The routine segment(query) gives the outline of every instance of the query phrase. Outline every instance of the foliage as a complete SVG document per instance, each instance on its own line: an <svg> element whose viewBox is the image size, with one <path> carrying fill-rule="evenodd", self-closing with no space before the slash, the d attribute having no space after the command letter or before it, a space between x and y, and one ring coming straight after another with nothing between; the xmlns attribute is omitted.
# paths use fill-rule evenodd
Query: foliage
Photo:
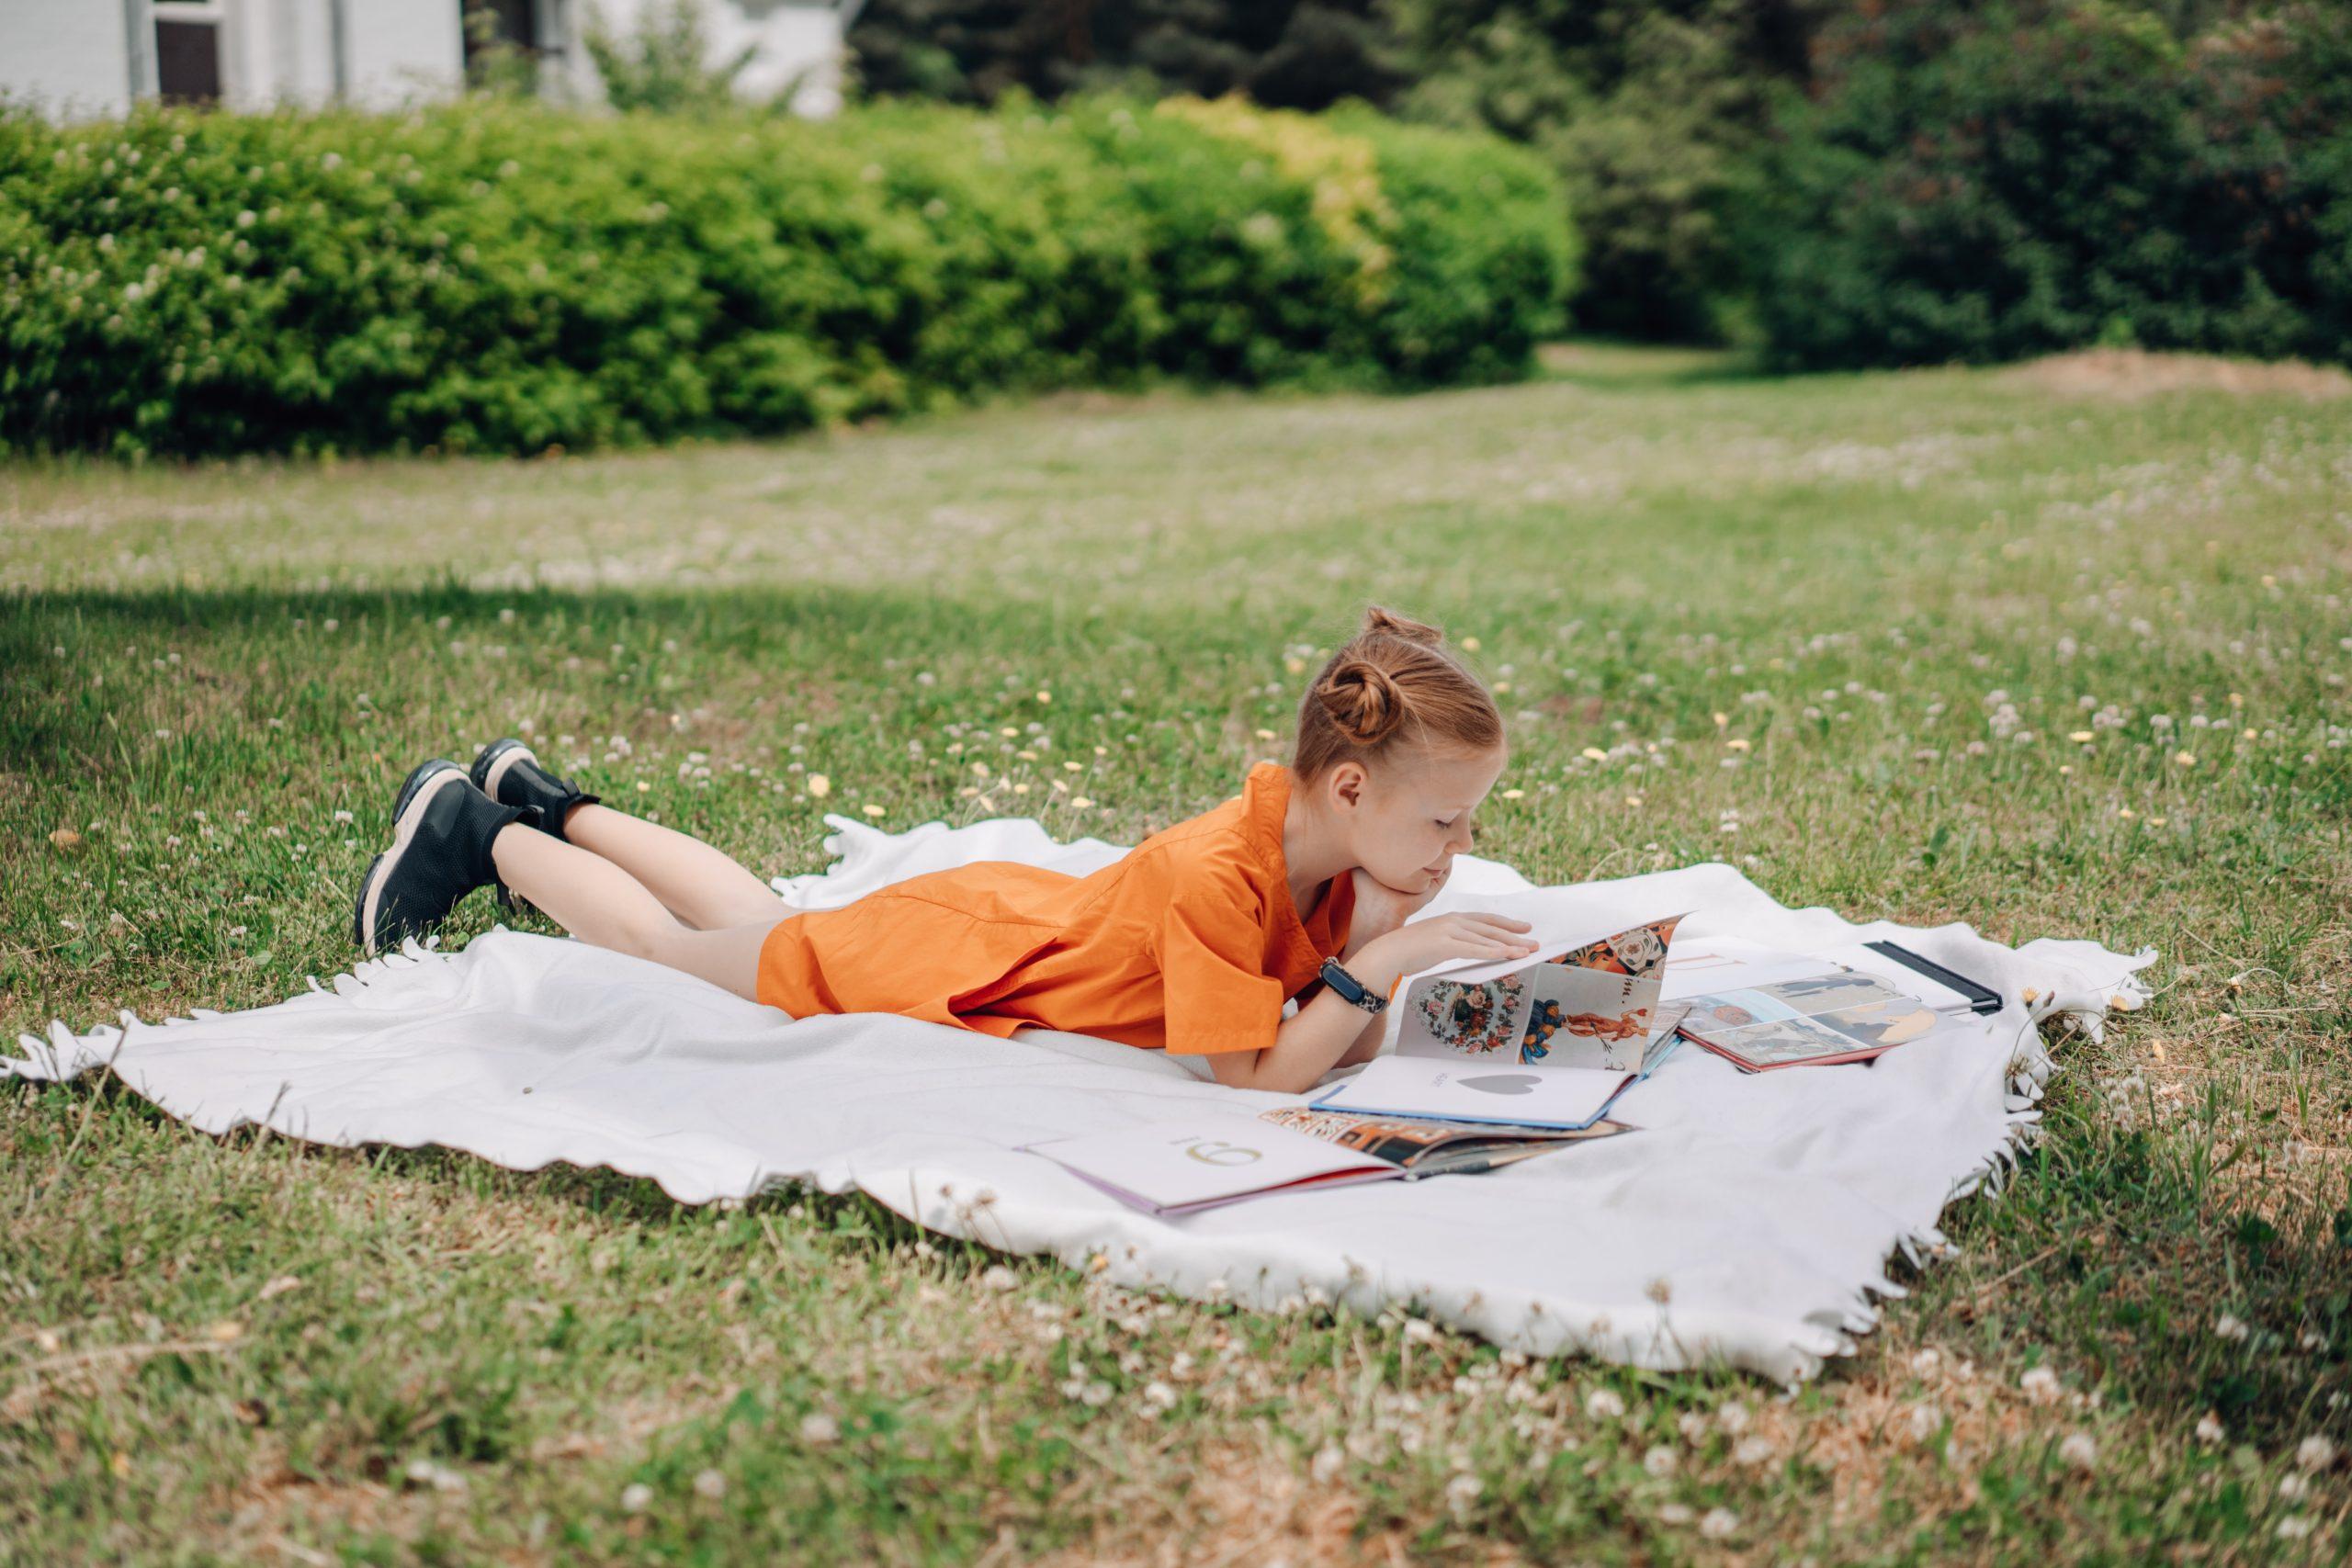
<svg viewBox="0 0 2352 1568"><path fill-rule="evenodd" d="M2352 197L2335 152L2347 127L2341 78L2324 65L2346 58L2345 13L2315 6L2227 26L2186 44L2145 11L2082 0L2064 5L1991 6L1962 22L1933 6L1890 13L1834 50L1822 99L1788 105L1744 243L1758 273L1757 310L1773 359L1783 366L1826 367L2007 358L2098 342L2267 355L2343 352L2342 333L2329 339L2331 257L2326 243Z"/></svg>
<svg viewBox="0 0 2352 1568"><path fill-rule="evenodd" d="M1115 86L1155 96L1180 94L1214 97L1238 92L1270 107L1322 109L1350 97L1382 103L1402 84L1402 64L1377 0L1069 0L1051 6L1020 4L1017 0L870 0L847 36L866 90L878 95L924 96L983 104L1016 90L1046 98Z"/></svg>
<svg viewBox="0 0 2352 1568"><path fill-rule="evenodd" d="M627 31L614 28L597 0L589 0L581 39L603 82L607 101L615 109L672 112L723 106L733 100L733 83L757 52L757 43L746 45L729 60L715 65L707 63L709 51L702 7L693 0L653 0L639 12Z"/></svg>
<svg viewBox="0 0 2352 1568"><path fill-rule="evenodd" d="M771 432L905 412L1009 389L1128 381L1155 371L1228 380L1417 384L1523 374L1535 336L1554 324L1569 249L1555 187L1521 152L1487 139L1390 130L1367 115L1328 126L1296 117L1260 121L1285 153L1117 98L1085 98L1054 113L1016 98L986 114L919 104L873 108L821 126L752 111L594 118L502 102L459 103L390 118L356 114L230 116L146 107L121 124L56 129L25 112L0 112L0 448L189 455L250 450L537 450L664 440L693 433ZM1428 188L1437 166L1478 200Z"/></svg>

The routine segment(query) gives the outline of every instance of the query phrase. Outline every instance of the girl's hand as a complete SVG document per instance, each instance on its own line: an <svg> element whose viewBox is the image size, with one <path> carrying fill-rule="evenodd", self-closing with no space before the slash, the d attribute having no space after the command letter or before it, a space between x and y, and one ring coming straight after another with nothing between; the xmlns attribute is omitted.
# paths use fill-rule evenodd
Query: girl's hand
<svg viewBox="0 0 2352 1568"><path fill-rule="evenodd" d="M1537 945L1522 934L1532 930L1530 922L1493 913L1459 912L1410 923L1373 940L1362 952L1363 967L1372 969L1389 981L1457 958L1487 960L1532 957Z"/></svg>
<svg viewBox="0 0 2352 1568"><path fill-rule="evenodd" d="M1379 881L1360 866L1352 869L1354 902L1350 929L1351 938L1360 940L1396 931L1428 904L1450 879L1450 864L1447 876L1419 894L1403 893Z"/></svg>

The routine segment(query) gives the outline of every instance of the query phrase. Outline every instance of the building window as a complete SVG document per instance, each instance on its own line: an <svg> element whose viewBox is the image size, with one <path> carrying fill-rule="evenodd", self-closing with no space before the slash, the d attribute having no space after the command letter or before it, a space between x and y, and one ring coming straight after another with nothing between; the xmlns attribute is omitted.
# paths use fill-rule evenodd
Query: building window
<svg viewBox="0 0 2352 1568"><path fill-rule="evenodd" d="M535 0L461 0L466 75L477 86L508 62L531 62L542 52Z"/></svg>
<svg viewBox="0 0 2352 1568"><path fill-rule="evenodd" d="M220 6L218 0L157 0L153 8L158 96L173 104L218 104L221 97Z"/></svg>

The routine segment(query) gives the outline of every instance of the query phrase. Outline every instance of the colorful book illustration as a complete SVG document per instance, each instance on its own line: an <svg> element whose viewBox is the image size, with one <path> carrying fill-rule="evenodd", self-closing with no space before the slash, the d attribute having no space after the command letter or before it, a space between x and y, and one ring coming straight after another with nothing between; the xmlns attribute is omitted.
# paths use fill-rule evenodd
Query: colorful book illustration
<svg viewBox="0 0 2352 1568"><path fill-rule="evenodd" d="M1663 1009L1659 991L1679 914L1610 931L1538 931L1536 941L1550 953L1533 960L1442 965L1413 978L1405 988L1396 1048L1316 1100L1318 1109L1569 1131L1593 1126L1623 1092L1657 1068L1674 1049L1678 1015Z"/></svg>
<svg viewBox="0 0 2352 1568"><path fill-rule="evenodd" d="M1856 944L1815 954L1788 953L1727 939L1691 944L1677 956L1662 993L1688 1006L1679 1028L1683 1036L1750 1073L1789 1066L1864 1061L1933 1032L1947 1017L1998 1010L1998 993L1891 942Z"/></svg>

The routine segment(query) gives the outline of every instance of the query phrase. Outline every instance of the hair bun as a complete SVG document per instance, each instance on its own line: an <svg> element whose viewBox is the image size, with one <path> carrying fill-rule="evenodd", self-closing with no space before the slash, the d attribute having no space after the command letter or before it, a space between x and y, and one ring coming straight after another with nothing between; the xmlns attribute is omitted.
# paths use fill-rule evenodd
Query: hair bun
<svg viewBox="0 0 2352 1568"><path fill-rule="evenodd" d="M1315 694L1340 730L1359 746L1373 747L1387 738L1402 723L1407 709L1404 695L1387 671L1363 659L1349 659L1340 662L1315 690Z"/></svg>

